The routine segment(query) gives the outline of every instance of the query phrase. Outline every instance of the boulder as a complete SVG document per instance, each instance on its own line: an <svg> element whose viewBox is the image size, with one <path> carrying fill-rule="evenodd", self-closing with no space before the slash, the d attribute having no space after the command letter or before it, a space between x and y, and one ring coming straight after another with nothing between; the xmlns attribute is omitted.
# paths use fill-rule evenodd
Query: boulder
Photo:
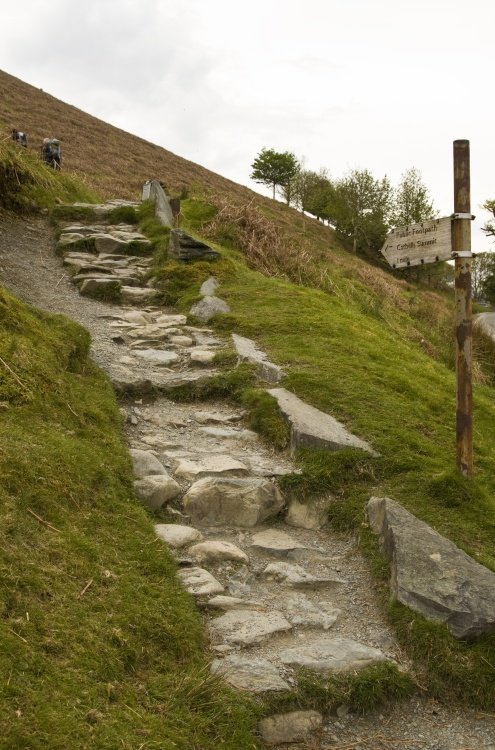
<svg viewBox="0 0 495 750"><path fill-rule="evenodd" d="M218 258L220 254L204 243L192 237L181 230L173 229L170 233L170 241L168 255L171 259L184 261L207 260L213 260Z"/></svg>
<svg viewBox="0 0 495 750"><path fill-rule="evenodd" d="M157 296L157 292L153 289L123 286L121 292L123 302L130 304L145 304L154 301Z"/></svg>
<svg viewBox="0 0 495 750"><path fill-rule="evenodd" d="M228 313L231 311L229 305L223 300L215 296L205 296L202 300L196 303L191 307L190 314L205 322L209 320L216 315L222 313Z"/></svg>
<svg viewBox="0 0 495 750"><path fill-rule="evenodd" d="M305 503L300 502L294 498L290 502L285 521L289 526L311 530L319 530L328 523L328 499L312 499Z"/></svg>
<svg viewBox="0 0 495 750"><path fill-rule="evenodd" d="M284 506L284 499L280 491L274 483L262 478L228 479L212 477L207 477L195 482L183 498L184 509L191 517L195 523L208 526L252 527L265 520L278 514Z"/></svg>
<svg viewBox="0 0 495 750"><path fill-rule="evenodd" d="M130 454L134 473L136 477L141 478L147 477L150 475L164 475L168 476L166 469L151 451L147 451L138 449L131 449Z"/></svg>
<svg viewBox="0 0 495 750"><path fill-rule="evenodd" d="M198 567L192 567L178 570L177 574L187 591L194 596L199 597L222 593L224 588L208 571Z"/></svg>
<svg viewBox="0 0 495 750"><path fill-rule="evenodd" d="M281 661L285 664L295 667L303 667L319 673L325 673L348 672L357 670L385 660L385 656L380 650L370 647L348 638L330 638L326 636L322 636L308 645L301 645L283 650L279 654Z"/></svg>
<svg viewBox="0 0 495 750"><path fill-rule="evenodd" d="M174 475L191 481L194 481L206 476L244 476L248 474L249 470L247 466L239 461L227 455L216 454L206 455L199 461L194 461L186 459L180 460Z"/></svg>
<svg viewBox="0 0 495 750"><path fill-rule="evenodd" d="M317 730L323 725L323 717L319 712L311 710L307 711L298 711L270 716L263 719L259 722L259 728L263 741L269 745L290 744L298 742L303 742L308 739L308 735Z"/></svg>
<svg viewBox="0 0 495 750"><path fill-rule="evenodd" d="M121 294L122 288L121 282L114 278L108 276L105 278L87 278L83 280L79 288L80 295L96 298L116 298Z"/></svg>
<svg viewBox="0 0 495 750"><path fill-rule="evenodd" d="M275 611L264 613L252 610L232 610L210 622L210 630L214 640L244 647L259 643L276 634L290 631L292 627L281 612Z"/></svg>
<svg viewBox="0 0 495 750"><path fill-rule="evenodd" d="M134 486L136 494L149 509L154 510L161 508L164 504L177 497L181 492L181 488L173 478L166 474L153 474L155 475L146 476L134 482Z"/></svg>
<svg viewBox="0 0 495 750"><path fill-rule="evenodd" d="M244 563L248 563L248 556L238 547L232 543L218 540L216 541L206 541L195 544L187 550L189 555L201 563L208 562L218 562L226 560L231 560Z"/></svg>
<svg viewBox="0 0 495 750"><path fill-rule="evenodd" d="M258 378L269 383L274 384L279 382L283 376L282 368L270 362L265 352L261 351L256 345L254 341L236 334L232 334L232 338L235 349L237 353L239 362L248 362L255 365Z"/></svg>
<svg viewBox="0 0 495 750"><path fill-rule="evenodd" d="M221 675L229 684L238 689L256 693L260 692L290 690L290 685L282 679L276 667L265 659L247 656L243 654L232 654L221 660L217 659L212 663L211 668L212 673Z"/></svg>
<svg viewBox="0 0 495 750"><path fill-rule="evenodd" d="M213 296L216 290L219 286L219 282L213 277L209 277L200 287L200 295L205 296Z"/></svg>
<svg viewBox="0 0 495 750"><path fill-rule="evenodd" d="M158 537L167 543L171 548L178 549L187 546L202 539L202 535L200 531L192 527L178 524L155 524L155 531Z"/></svg>
<svg viewBox="0 0 495 750"><path fill-rule="evenodd" d="M495 573L481 565L451 542L389 498L370 498L367 509L371 529L380 536L382 548L392 567L390 584L392 597L429 619L445 624L457 639L472 639L478 636L495 632Z"/></svg>

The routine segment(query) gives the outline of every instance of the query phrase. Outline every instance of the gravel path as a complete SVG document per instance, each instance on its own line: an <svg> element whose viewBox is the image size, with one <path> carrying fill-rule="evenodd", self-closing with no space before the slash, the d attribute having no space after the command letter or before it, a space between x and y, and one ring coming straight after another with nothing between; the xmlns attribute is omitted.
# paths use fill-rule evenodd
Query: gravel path
<svg viewBox="0 0 495 750"><path fill-rule="evenodd" d="M0 213L0 279L2 284L24 301L50 312L62 313L85 326L92 335L92 354L96 362L108 372L122 356L122 345L112 340L111 318L130 309L80 296L55 253L52 232L46 220L39 218L24 220ZM495 750L495 716L438 704L424 699L415 698L402 704L362 717L352 716L342 707L338 716L327 718L321 731L314 739L291 747L343 750ZM162 397L151 405L126 401L125 408L128 418L128 437L131 448L146 449L163 444L157 455L172 473L181 459L195 460L202 456L226 453L251 467L252 473L263 476L291 470L290 457L273 453L259 442L253 444L242 424L242 414L237 415L232 431L243 430L245 439L238 441L203 431L194 415L200 409L232 411L225 404L177 405ZM321 560L331 561L333 568L344 580L344 584L329 596L332 605L342 610L343 615L332 628L336 634L360 639L400 662L403 658L378 606L368 569L354 541L335 534L329 530L313 531L283 527L296 541L308 548L317 548L316 562L309 555L307 567L317 569ZM252 598L260 601L262 607L276 606L283 610L282 587L258 580L263 567L272 560L262 553L250 550L252 531L212 529L204 531L205 540L228 539L244 550L251 558L251 572L244 578L252 588ZM263 657L272 655L292 637L308 644L314 636L313 631L295 628L293 634L280 634L249 651ZM225 586L236 566L221 563L212 571ZM307 598L318 604L318 592L310 592ZM283 674L290 680L290 669Z"/></svg>

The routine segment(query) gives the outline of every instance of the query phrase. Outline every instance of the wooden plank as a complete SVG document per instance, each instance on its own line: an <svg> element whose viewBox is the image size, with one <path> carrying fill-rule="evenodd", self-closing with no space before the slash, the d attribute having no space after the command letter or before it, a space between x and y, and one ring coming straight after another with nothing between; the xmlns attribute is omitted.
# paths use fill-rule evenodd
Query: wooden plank
<svg viewBox="0 0 495 750"><path fill-rule="evenodd" d="M389 264L394 268L400 268L448 260L452 259L452 221L451 216L393 229L387 237L381 251Z"/></svg>

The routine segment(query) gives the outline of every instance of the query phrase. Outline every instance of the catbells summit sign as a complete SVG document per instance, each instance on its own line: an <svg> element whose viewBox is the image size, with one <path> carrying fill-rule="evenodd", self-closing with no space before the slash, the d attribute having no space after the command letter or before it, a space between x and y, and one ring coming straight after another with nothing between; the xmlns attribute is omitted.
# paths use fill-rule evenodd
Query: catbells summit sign
<svg viewBox="0 0 495 750"><path fill-rule="evenodd" d="M393 229L387 237L381 251L390 266L394 268L399 268L438 262L452 259L453 255L452 236L452 230L453 222L451 216L443 218L430 220L420 223Z"/></svg>

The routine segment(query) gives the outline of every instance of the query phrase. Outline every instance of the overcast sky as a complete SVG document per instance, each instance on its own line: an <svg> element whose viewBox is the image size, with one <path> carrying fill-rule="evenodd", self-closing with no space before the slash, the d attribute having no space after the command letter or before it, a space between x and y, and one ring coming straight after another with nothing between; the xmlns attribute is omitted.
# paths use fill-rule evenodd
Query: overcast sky
<svg viewBox="0 0 495 750"><path fill-rule="evenodd" d="M251 162L262 147L295 153L308 169L326 168L334 178L353 168L369 168L377 178L386 174L395 185L405 170L413 166L419 169L441 216L453 211L452 140L462 137L471 140L472 210L477 215L473 236L473 250L488 249L492 244L478 228L490 217L480 206L487 198L495 199L495 173L493 81L495 38L495 2L491 0L325 0L254 0L244 3L231 0L24 0L20 3L3 1L0 34L0 68L94 115L263 193L263 189L249 180Z"/></svg>

